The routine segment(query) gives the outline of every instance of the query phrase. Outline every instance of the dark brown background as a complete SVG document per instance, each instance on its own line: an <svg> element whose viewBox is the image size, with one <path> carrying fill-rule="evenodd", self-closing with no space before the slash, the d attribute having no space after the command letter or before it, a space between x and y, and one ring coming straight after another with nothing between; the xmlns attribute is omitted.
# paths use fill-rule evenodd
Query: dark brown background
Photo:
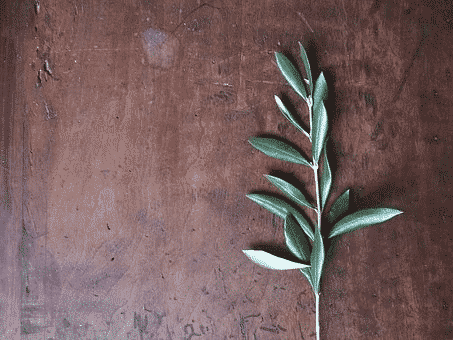
<svg viewBox="0 0 453 340"><path fill-rule="evenodd" d="M264 270L246 259L241 251L259 243L283 243L282 222L244 196L254 189L275 191L261 175L277 170L293 173L313 193L313 174L306 168L271 159L251 148L246 139L262 133L277 133L309 151L309 144L279 113L272 96L283 93L295 98L276 67L273 52L286 51L299 63L297 40L305 45L316 76L324 70L329 88L328 109L330 129L329 154L335 178L330 202L348 187L352 190L355 209L388 205L406 213L380 226L367 228L342 237L329 253L321 296L321 339L453 339L452 290L451 286L452 200L451 191L453 14L450 1L294 1L145 1L41 0L39 14L33 1L2 2L1 51L1 257L1 334L7 339L205 339L315 339L314 299L308 283L298 271L281 272ZM307 111L300 101L293 101L306 123ZM46 59L52 73L44 68Z"/></svg>

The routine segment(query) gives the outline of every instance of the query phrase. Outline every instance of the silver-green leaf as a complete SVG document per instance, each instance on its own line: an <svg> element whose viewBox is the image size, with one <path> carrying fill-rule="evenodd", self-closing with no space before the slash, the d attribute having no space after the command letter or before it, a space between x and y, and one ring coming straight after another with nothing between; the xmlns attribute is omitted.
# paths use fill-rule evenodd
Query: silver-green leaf
<svg viewBox="0 0 453 340"><path fill-rule="evenodd" d="M307 279L311 286L313 287L313 284L311 276L311 268L301 268L300 270L304 275Z"/></svg>
<svg viewBox="0 0 453 340"><path fill-rule="evenodd" d="M274 95L275 100L277 104L277 105L284 116L298 129L303 133L310 139L312 139L311 138L308 132L300 126L300 124L296 121L294 117L291 113L284 105L280 98L278 96Z"/></svg>
<svg viewBox="0 0 453 340"><path fill-rule="evenodd" d="M285 219L288 213L291 213L295 218L306 234L310 239L310 240L314 240L314 235L312 230L307 220L303 217L301 213L295 209L289 204L279 198L264 194L249 194L245 196L250 199L262 207L275 214L281 218Z"/></svg>
<svg viewBox="0 0 453 340"><path fill-rule="evenodd" d="M288 58L281 53L275 52L275 56L277 64L282 74L290 85L295 91L301 97L307 102L307 94L303 83L300 75L294 65L290 62Z"/></svg>
<svg viewBox="0 0 453 340"><path fill-rule="evenodd" d="M338 236L345 233L354 231L361 228L380 223L387 221L403 212L399 210L390 208L372 208L359 211L345 217L338 222L334 227L330 233L329 238L333 237Z"/></svg>
<svg viewBox="0 0 453 340"><path fill-rule="evenodd" d="M307 268L311 266L304 264L295 262L282 258L276 256L264 251L260 250L242 250L248 258L257 264L268 269L281 270L286 270Z"/></svg>
<svg viewBox="0 0 453 340"><path fill-rule="evenodd" d="M290 207L287 203L280 199L269 195L261 194L249 194L245 196L250 199L262 207L266 209L272 213L284 219L288 213Z"/></svg>
<svg viewBox="0 0 453 340"><path fill-rule="evenodd" d="M343 214L349 209L349 204L350 198L349 191L351 190L347 189L342 195L338 197L332 205L329 212L328 216L328 220L330 224L336 221L338 217L339 217Z"/></svg>
<svg viewBox="0 0 453 340"><path fill-rule="evenodd" d="M311 70L310 66L306 52L304 48L300 42L298 42L300 47L301 55L301 57L303 61L306 73L307 73L310 92L309 96L313 94L313 84Z"/></svg>
<svg viewBox="0 0 453 340"><path fill-rule="evenodd" d="M287 248L297 257L303 261L309 261L310 258L309 245L303 231L296 221L292 214L288 214L285 220L284 232Z"/></svg>
<svg viewBox="0 0 453 340"><path fill-rule="evenodd" d="M285 194L285 195L296 203L300 205L301 205L314 209L313 205L309 203L301 191L289 183L280 178L274 176L268 175L264 175L268 180Z"/></svg>
<svg viewBox="0 0 453 340"><path fill-rule="evenodd" d="M330 191L332 180L332 175L330 167L328 162L326 149L326 145L325 143L324 150L324 154L323 171L321 177L321 195L322 201L321 199L322 211L324 208Z"/></svg>
<svg viewBox="0 0 453 340"><path fill-rule="evenodd" d="M327 85L323 73L321 73L316 83L314 91L313 115L312 138L312 148L313 162L316 163L318 162L325 140L327 134L328 126L328 121L327 112L323 102L326 97L327 93Z"/></svg>
<svg viewBox="0 0 453 340"><path fill-rule="evenodd" d="M249 143L255 148L269 156L275 158L285 161L308 166L311 166L309 162L295 149L290 145L286 143L276 139L272 138L268 138L254 137L249 140Z"/></svg>
<svg viewBox="0 0 453 340"><path fill-rule="evenodd" d="M315 227L315 237L312 250L311 257L311 275L313 286L314 293L318 293L320 288L320 284L322 273L324 263L325 255L324 247L322 237L320 232L320 228Z"/></svg>
<svg viewBox="0 0 453 340"><path fill-rule="evenodd" d="M314 103L314 107L316 103L320 103L327 99L327 94L328 90L326 81L323 72L321 72L316 82L313 98Z"/></svg>

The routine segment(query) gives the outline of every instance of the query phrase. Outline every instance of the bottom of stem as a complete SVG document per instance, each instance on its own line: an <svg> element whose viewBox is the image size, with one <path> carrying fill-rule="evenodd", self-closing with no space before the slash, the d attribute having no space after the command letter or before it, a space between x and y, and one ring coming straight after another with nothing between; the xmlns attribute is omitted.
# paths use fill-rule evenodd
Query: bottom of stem
<svg viewBox="0 0 453 340"><path fill-rule="evenodd" d="M316 339L319 340L320 340L319 320L319 297L320 293L318 292L319 293L315 293L316 307Z"/></svg>

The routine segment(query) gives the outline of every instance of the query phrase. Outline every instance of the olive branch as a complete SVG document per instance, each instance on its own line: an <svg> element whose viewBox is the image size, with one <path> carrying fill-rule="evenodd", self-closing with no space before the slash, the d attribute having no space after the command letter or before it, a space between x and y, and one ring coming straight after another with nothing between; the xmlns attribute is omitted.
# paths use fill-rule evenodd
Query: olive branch
<svg viewBox="0 0 453 340"><path fill-rule="evenodd" d="M327 84L324 76L321 71L314 87L309 61L305 50L299 41L301 58L303 62L308 79L302 78L293 64L281 53L276 52L275 56L278 67L286 80L292 88L307 104L309 113L310 131L308 132L298 123L295 117L285 106L278 96L274 96L278 107L284 116L303 134L309 139L312 145L312 162L308 161L300 152L287 143L271 137L255 137L248 139L251 145L268 156L289 162L303 165L311 168L314 173L316 192L316 206L311 205L299 189L281 178L269 175L264 175L271 183L285 194L294 204L307 207L315 211L317 215L317 220L313 228L297 209L283 200L276 197L264 194L248 194L247 197L272 213L284 219L284 233L286 245L289 250L300 262L291 261L262 250L243 250L246 256L255 263L269 269L282 270L299 269L312 287L316 303L316 337L320 340L319 321L319 306L320 284L325 258L325 253L323 239L321 233L321 221L324 216L328 223L333 225L328 238L336 237L356 230L365 227L387 221L403 212L399 210L390 208L374 208L361 210L344 216L349 209L349 189L339 196L332 205L329 212L324 211L330 192L332 181L332 174L327 157L326 148L328 125L327 112L324 103L327 97ZM320 158L322 163L320 168Z"/></svg>

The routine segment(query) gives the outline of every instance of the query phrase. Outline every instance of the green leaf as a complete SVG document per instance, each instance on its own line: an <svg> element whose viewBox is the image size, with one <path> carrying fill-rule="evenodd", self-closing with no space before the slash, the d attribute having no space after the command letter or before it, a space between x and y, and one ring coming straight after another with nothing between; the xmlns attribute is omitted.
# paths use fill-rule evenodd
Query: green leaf
<svg viewBox="0 0 453 340"><path fill-rule="evenodd" d="M306 220L298 211L293 208L290 212L291 212L308 237L312 240L314 239L314 235L312 230L309 224Z"/></svg>
<svg viewBox="0 0 453 340"><path fill-rule="evenodd" d="M314 240L314 235L312 230L309 224L299 211L293 208L292 206L281 199L269 195L261 194L249 194L245 196L250 199L262 207L275 214L281 218L285 219L288 213L291 213L295 218L306 234L310 239L310 240Z"/></svg>
<svg viewBox="0 0 453 340"><path fill-rule="evenodd" d="M315 227L315 237L313 245L313 249L311 255L311 276L313 285L313 289L315 293L319 293L320 283L324 263L325 255L324 247L322 238L319 227Z"/></svg>
<svg viewBox="0 0 453 340"><path fill-rule="evenodd" d="M294 65L290 62L288 58L281 53L275 52L275 56L277 64L282 74L290 85L295 91L301 97L307 102L307 96L305 88L299 73L296 69Z"/></svg>
<svg viewBox="0 0 453 340"><path fill-rule="evenodd" d="M288 144L279 140L272 138L266 138L254 137L249 140L249 143L255 148L269 156L275 158L285 161L308 166L312 166L310 164L298 151Z"/></svg>
<svg viewBox="0 0 453 340"><path fill-rule="evenodd" d="M313 162L317 163L326 138L328 127L328 123L327 112L324 105L323 101L326 97L327 91L327 87L323 73L321 73L316 83L314 94L313 114L312 139L312 148Z"/></svg>
<svg viewBox="0 0 453 340"><path fill-rule="evenodd" d="M300 270L304 275L307 279L311 286L313 287L313 284L311 276L311 268L301 268Z"/></svg>
<svg viewBox="0 0 453 340"><path fill-rule="evenodd" d="M332 180L332 175L330 167L328 162L326 149L326 145L325 143L324 150L324 154L323 171L321 177L321 195L322 201L321 206L322 204L322 211L324 208L330 191Z"/></svg>
<svg viewBox="0 0 453 340"><path fill-rule="evenodd" d="M327 99L327 95L328 91L327 85L323 72L321 72L316 82L316 83L314 91L314 95L313 99L314 101L314 107L316 103L320 103Z"/></svg>
<svg viewBox="0 0 453 340"><path fill-rule="evenodd" d="M285 117L298 129L303 133L310 139L312 139L311 138L308 132L299 125L292 114L290 112L284 105L280 98L278 96L274 95L275 100L280 110Z"/></svg>
<svg viewBox="0 0 453 340"><path fill-rule="evenodd" d="M301 227L297 223L292 214L288 214L285 220L284 232L285 236L286 244L289 250L298 258L303 261L309 261L310 255L309 249L309 245Z"/></svg>
<svg viewBox="0 0 453 340"><path fill-rule="evenodd" d="M306 268L311 267L308 265L291 261L276 256L264 251L260 250L242 250L248 258L257 264L261 266L269 269L282 270L286 270Z"/></svg>
<svg viewBox="0 0 453 340"><path fill-rule="evenodd" d="M335 222L337 218L347 211L349 208L349 202L350 198L349 193L350 190L348 188L342 195L338 197L334 203L332 205L328 215L328 219L329 223L331 223Z"/></svg>
<svg viewBox="0 0 453 340"><path fill-rule="evenodd" d="M308 207L312 209L315 209L306 199L305 197L300 190L295 187L289 183L277 177L269 175L264 175L269 181L279 189L288 197L298 204L301 205Z"/></svg>
<svg viewBox="0 0 453 340"><path fill-rule="evenodd" d="M288 213L290 207L287 203L280 199L269 195L261 194L249 194L245 196L250 199L262 207L266 209L272 213L284 219Z"/></svg>
<svg viewBox="0 0 453 340"><path fill-rule="evenodd" d="M364 227L384 222L404 212L395 209L387 208L373 208L359 211L347 216L342 219L335 225L330 234L329 238L343 234L349 232L351 232Z"/></svg>
<svg viewBox="0 0 453 340"><path fill-rule="evenodd" d="M308 59L306 52L304 48L300 42L298 42L300 47L301 53L301 57L303 61L306 73L307 73L309 85L310 93L311 96L313 92L313 83L312 78L310 65Z"/></svg>

